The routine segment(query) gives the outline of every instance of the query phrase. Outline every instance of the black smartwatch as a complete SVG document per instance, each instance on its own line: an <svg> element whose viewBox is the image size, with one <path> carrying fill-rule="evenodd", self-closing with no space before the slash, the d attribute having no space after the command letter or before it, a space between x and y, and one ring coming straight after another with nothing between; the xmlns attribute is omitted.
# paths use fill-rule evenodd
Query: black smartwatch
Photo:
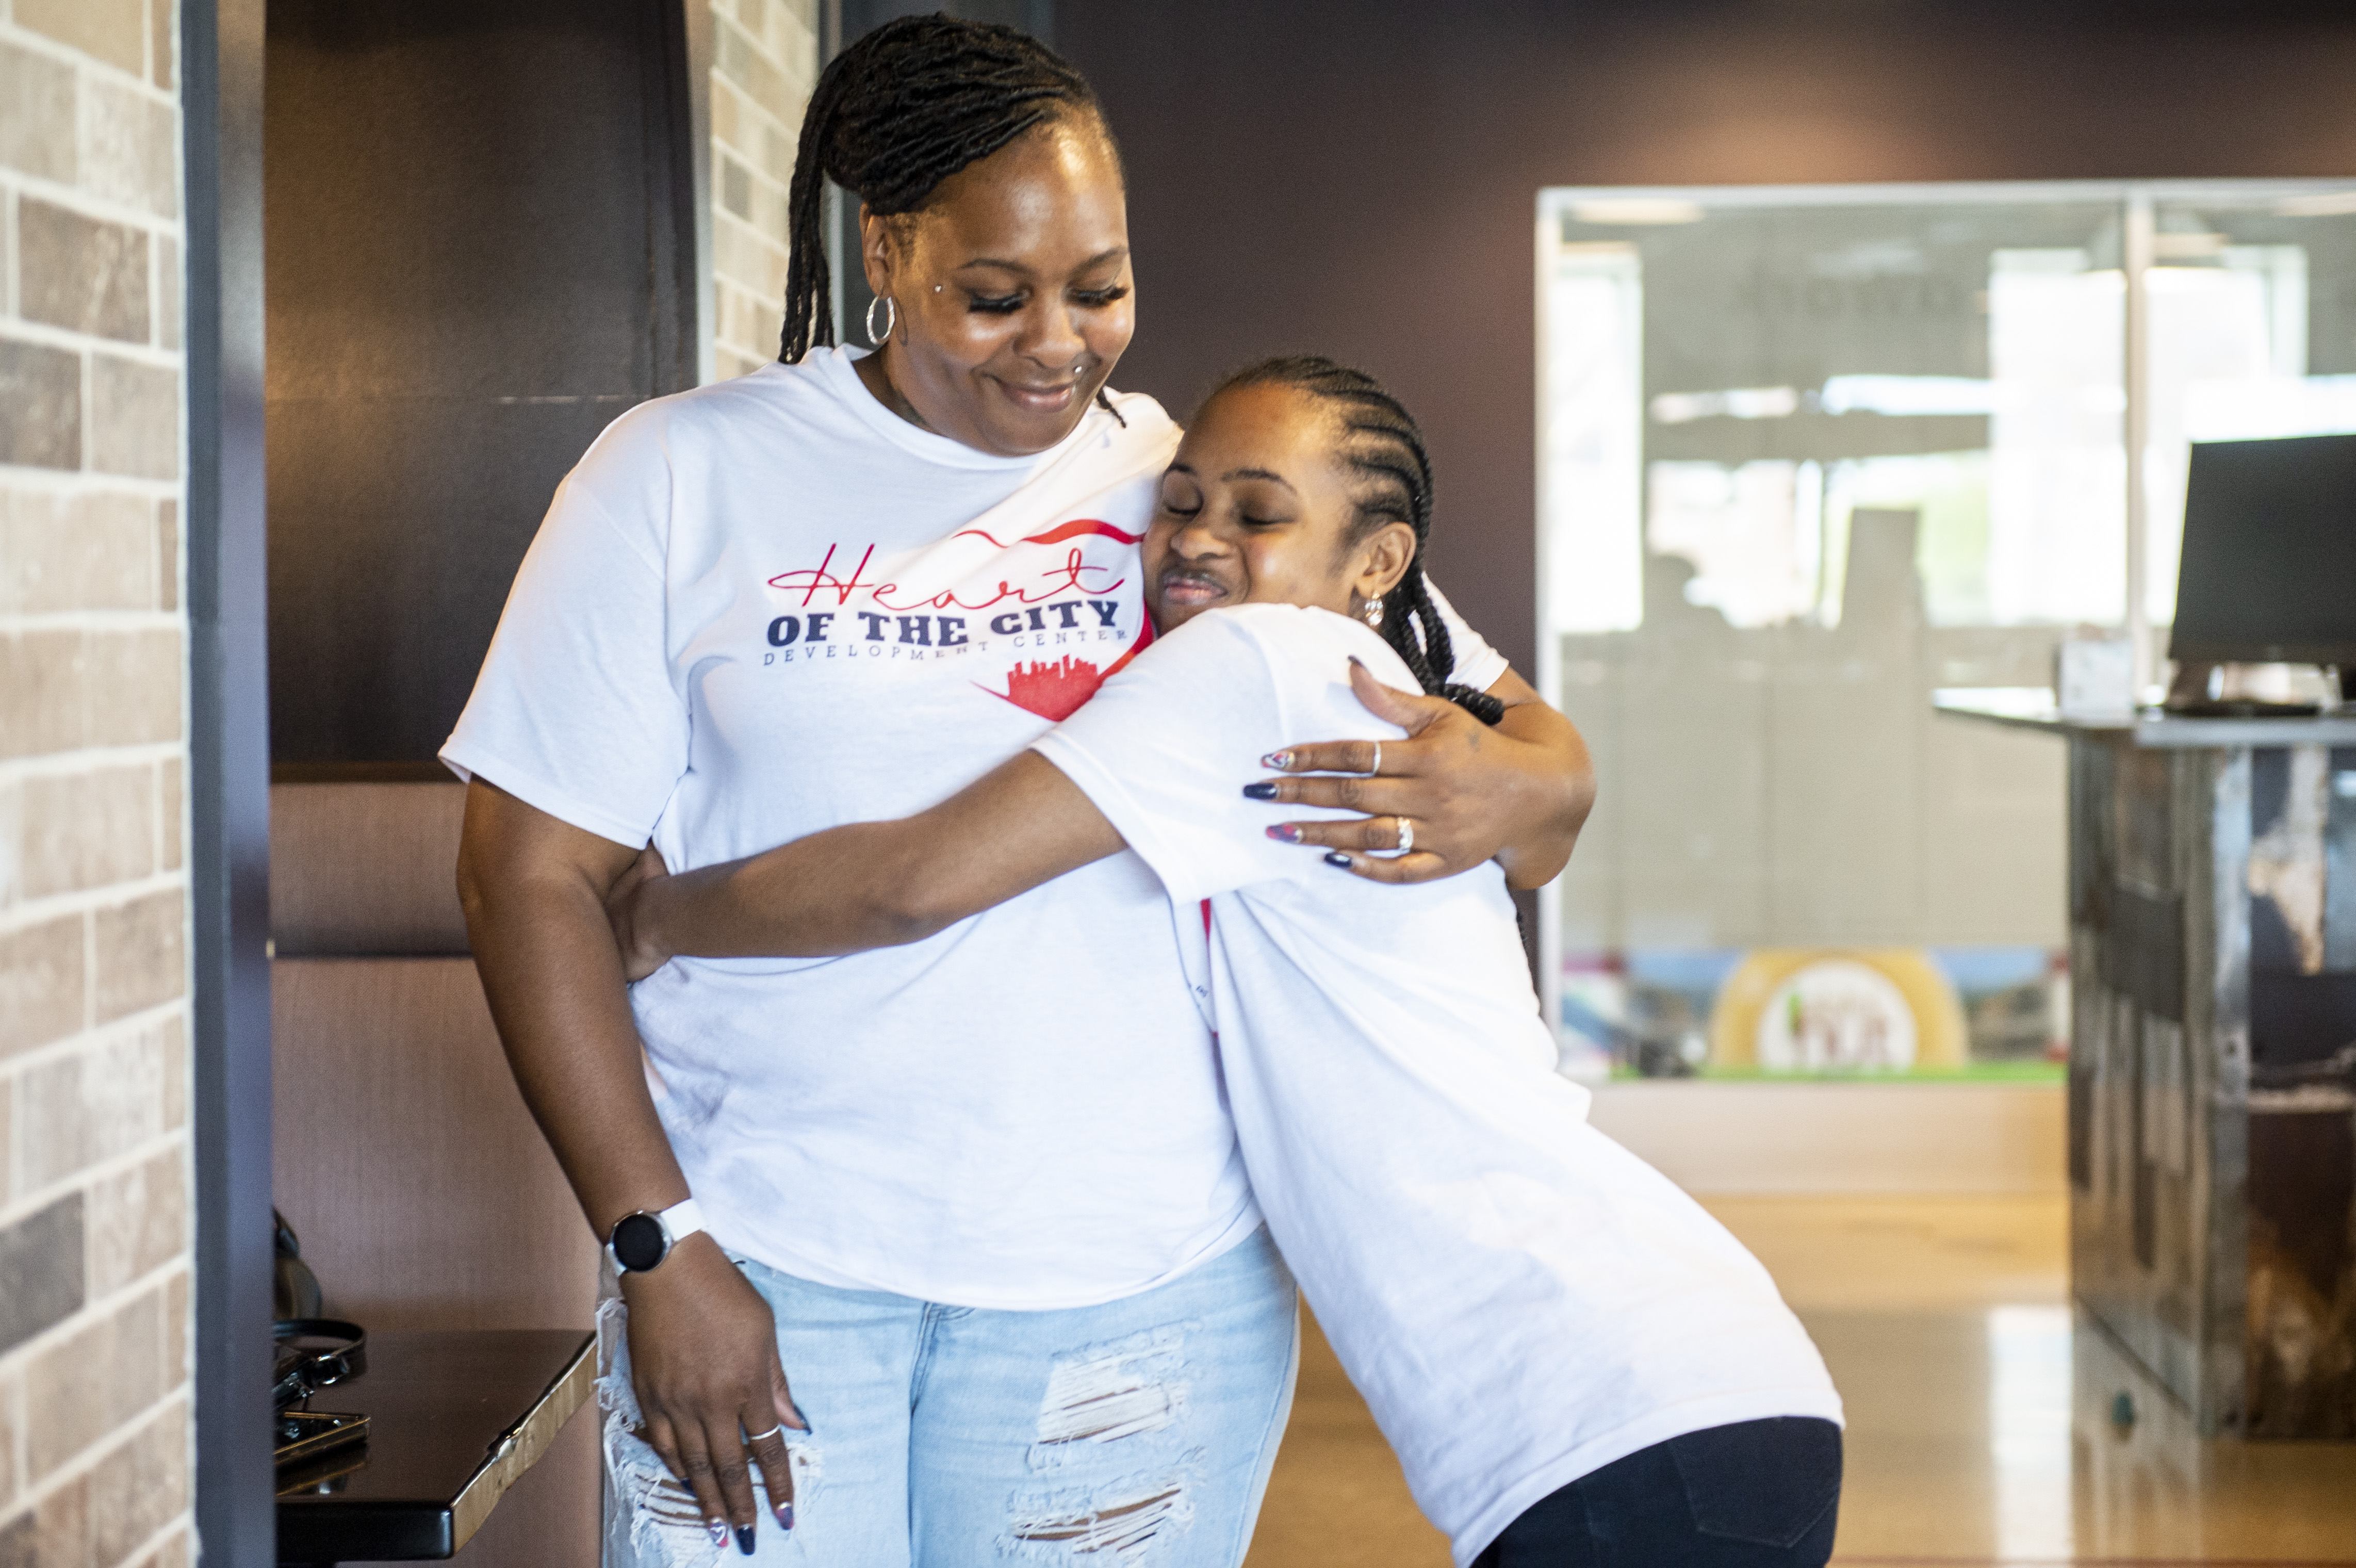
<svg viewBox="0 0 2356 1568"><path fill-rule="evenodd" d="M605 1250L620 1273L646 1273L660 1264L678 1242L706 1229L699 1203L691 1197L661 1211L636 1211L618 1219L610 1231Z"/></svg>

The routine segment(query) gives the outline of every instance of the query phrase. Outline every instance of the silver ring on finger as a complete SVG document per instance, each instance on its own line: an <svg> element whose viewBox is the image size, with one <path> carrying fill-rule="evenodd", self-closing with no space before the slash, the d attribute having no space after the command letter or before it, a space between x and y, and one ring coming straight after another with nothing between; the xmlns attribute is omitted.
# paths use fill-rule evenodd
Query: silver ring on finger
<svg viewBox="0 0 2356 1568"><path fill-rule="evenodd" d="M1394 817L1398 833L1398 841L1395 846L1396 851L1402 854L1412 851L1414 843L1414 832L1411 820L1404 817Z"/></svg>
<svg viewBox="0 0 2356 1568"><path fill-rule="evenodd" d="M764 1432L747 1434L746 1441L750 1443L757 1443L777 1435L785 1429L781 1422Z"/></svg>
<svg viewBox="0 0 2356 1568"><path fill-rule="evenodd" d="M1381 769L1381 742L1374 742L1374 750L1372 762L1365 776L1368 777L1379 776Z"/></svg>

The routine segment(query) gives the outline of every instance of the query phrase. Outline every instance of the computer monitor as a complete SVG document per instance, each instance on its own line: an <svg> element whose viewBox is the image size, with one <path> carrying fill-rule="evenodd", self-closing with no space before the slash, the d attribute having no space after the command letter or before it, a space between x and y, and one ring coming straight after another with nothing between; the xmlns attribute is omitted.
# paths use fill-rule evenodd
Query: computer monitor
<svg viewBox="0 0 2356 1568"><path fill-rule="evenodd" d="M2190 455L2176 614L2169 652L2179 663L2284 662L2356 666L2356 435L2194 444Z"/></svg>

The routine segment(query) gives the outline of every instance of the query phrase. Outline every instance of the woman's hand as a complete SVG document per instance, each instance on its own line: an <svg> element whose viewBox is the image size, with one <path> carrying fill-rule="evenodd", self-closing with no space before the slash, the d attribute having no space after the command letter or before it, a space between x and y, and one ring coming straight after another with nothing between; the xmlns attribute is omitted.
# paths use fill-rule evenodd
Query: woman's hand
<svg viewBox="0 0 2356 1568"><path fill-rule="evenodd" d="M1293 746L1265 760L1289 776L1251 787L1272 800L1363 811L1365 819L1281 823L1278 836L1333 852L1327 857L1359 876L1387 883L1422 882L1457 874L1494 858L1517 889L1543 886L1566 865L1595 796L1592 764L1577 730L1511 671L1490 689L1508 705L1503 722L1492 728L1445 699L1390 689L1353 659L1353 690L1371 713L1408 731L1402 741L1326 743ZM1413 849L1406 854L1368 854L1399 847L1402 819L1411 827Z"/></svg>
<svg viewBox="0 0 2356 1568"><path fill-rule="evenodd" d="M692 1494L701 1520L732 1530L743 1553L752 1553L758 1504L748 1458L757 1466L772 1514L784 1530L793 1524L793 1479L783 1429L809 1430L794 1402L780 1359L771 1308L707 1234L683 1240L657 1270L624 1274L631 1367L647 1442Z"/></svg>
<svg viewBox="0 0 2356 1568"><path fill-rule="evenodd" d="M605 907L622 961L626 981L633 983L654 972L673 956L660 948L654 939L653 921L645 918L648 900L641 895L649 884L669 877L669 870L660 854L649 843L605 894Z"/></svg>
<svg viewBox="0 0 2356 1568"><path fill-rule="evenodd" d="M478 972L519 1090L564 1169L594 1233L605 1236L624 1214L666 1209L691 1195L648 1091L647 1067L610 922L612 894L628 878L648 875L648 855L568 824L477 778L469 787L457 882ZM744 1455L746 1436L802 1421L791 1405L768 1308L707 1234L686 1237L659 1268L625 1276L633 1368L651 1444L691 1491L696 1516L747 1544L758 1517ZM788 1501L791 1485L781 1433L753 1445L776 1504Z"/></svg>

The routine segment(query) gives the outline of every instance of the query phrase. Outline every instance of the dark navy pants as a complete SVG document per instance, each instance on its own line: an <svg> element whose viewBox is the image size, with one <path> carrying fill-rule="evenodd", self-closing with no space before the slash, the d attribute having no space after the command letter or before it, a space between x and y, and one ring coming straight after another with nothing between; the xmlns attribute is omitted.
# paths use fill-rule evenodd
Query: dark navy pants
<svg viewBox="0 0 2356 1568"><path fill-rule="evenodd" d="M1563 1487L1524 1511L1474 1562L1473 1568L1822 1568L1833 1551L1842 1471L1841 1433L1833 1423L1816 1418L1783 1417L1742 1423L1688 1434L1639 1451Z"/></svg>

